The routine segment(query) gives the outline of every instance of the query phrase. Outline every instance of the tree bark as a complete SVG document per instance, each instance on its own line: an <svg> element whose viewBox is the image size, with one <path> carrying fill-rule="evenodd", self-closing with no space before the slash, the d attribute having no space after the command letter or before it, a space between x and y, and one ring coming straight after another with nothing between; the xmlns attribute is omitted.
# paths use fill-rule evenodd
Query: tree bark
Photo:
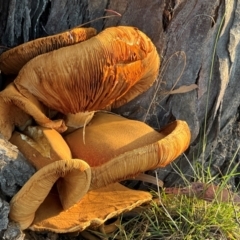
<svg viewBox="0 0 240 240"><path fill-rule="evenodd" d="M102 19L87 25L95 27L99 31L107 27L121 25L135 26L147 34L155 44L161 57L161 67L157 81L148 91L124 106L113 111L129 118L144 121L153 127L158 129L174 119L181 119L187 121L191 129L192 137L191 145L186 154L178 159L175 163L185 177L189 179L194 178L194 172L190 164L198 162L209 168L212 174L222 175L236 167L235 172L240 172L238 148L240 144L239 112L240 94L240 86L239 82L240 70L239 66L240 62L240 2L236 0L194 0L190 1L184 0L162 0L115 1L111 0L73 0L40 0L36 1L24 0L9 0L0 2L0 45L11 47L39 37L57 33L102 16L108 15L103 9L111 9L121 13L122 17ZM3 197L12 196L24 183L33 171L25 162L17 165L15 170L8 168L14 180L21 179L21 183L13 182L4 176L4 167L19 161L14 158L10 158L3 155L0 175L3 200L9 200ZM174 165L158 170L158 174L167 186L181 184L181 177L176 171ZM193 84L197 84L198 88L184 93L173 94L176 89ZM232 186L238 188L240 178L238 173L230 179ZM13 189L5 191L2 185L6 181ZM17 177L16 172L20 169L28 174ZM6 146L0 144L0 148L3 153ZM8 151L13 151L11 146Z"/></svg>

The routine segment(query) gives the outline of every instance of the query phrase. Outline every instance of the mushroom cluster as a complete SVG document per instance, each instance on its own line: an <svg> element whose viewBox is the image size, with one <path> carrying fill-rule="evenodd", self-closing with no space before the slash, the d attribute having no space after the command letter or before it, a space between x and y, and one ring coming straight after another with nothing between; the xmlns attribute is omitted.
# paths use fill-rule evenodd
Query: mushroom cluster
<svg viewBox="0 0 240 240"><path fill-rule="evenodd" d="M100 111L121 106L149 88L156 79L160 64L160 60L155 47L151 41L144 33L133 27L118 26L106 29L97 35L94 29L78 29L30 42L6 52L0 56L0 70L6 74L17 74L15 80L6 87L0 94L0 111L2 111L0 122L0 132L12 143L18 147L23 154L35 167L37 171L11 200L9 217L20 224L21 229L46 230L57 232L69 232L82 231L88 227L97 228L107 220L144 203L152 200L151 193L137 190L132 190L120 184L122 180L135 178L148 170L164 167L175 159L188 148L190 141L190 131L186 122L178 120L171 123L158 132L142 122L127 119L117 115Z"/></svg>

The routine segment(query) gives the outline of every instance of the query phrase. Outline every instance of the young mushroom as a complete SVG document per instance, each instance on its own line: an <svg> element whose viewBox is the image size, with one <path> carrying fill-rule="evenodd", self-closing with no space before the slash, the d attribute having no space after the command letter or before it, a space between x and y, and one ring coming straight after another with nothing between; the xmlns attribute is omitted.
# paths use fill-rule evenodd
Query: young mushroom
<svg viewBox="0 0 240 240"><path fill-rule="evenodd" d="M0 93L0 101L6 101L12 103L34 118L37 123L44 127L53 128L60 132L66 131L65 122L61 119L53 121L46 116L46 110L44 106L57 111L65 115L97 110L104 109L109 106L118 107L131 100L149 88L155 80L158 74L160 60L156 48L148 37L136 28L132 27L119 26L105 29L104 31L86 41L37 56L28 62L20 71L11 88L6 89ZM2 132L2 126L0 126L0 132Z"/></svg>

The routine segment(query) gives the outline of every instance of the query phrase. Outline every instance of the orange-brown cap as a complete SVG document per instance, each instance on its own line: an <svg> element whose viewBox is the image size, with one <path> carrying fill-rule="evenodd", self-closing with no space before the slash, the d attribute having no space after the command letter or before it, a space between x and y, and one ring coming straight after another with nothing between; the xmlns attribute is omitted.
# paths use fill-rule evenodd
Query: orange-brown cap
<svg viewBox="0 0 240 240"><path fill-rule="evenodd" d="M187 149L190 143L191 134L188 126L186 122L178 120L168 125L159 132L156 131L142 122L129 120L119 116L103 113L97 113L90 124L84 129L79 129L64 137L74 157L84 159L92 168L92 188L97 188L114 182L118 182L125 179L133 177L145 171L166 166L174 160Z"/></svg>
<svg viewBox="0 0 240 240"><path fill-rule="evenodd" d="M38 56L30 61L22 68L14 82L19 90L21 90L20 86L28 91L40 101L50 108L66 114L104 109L108 106L118 107L131 100L135 97L148 89L156 79L158 74L160 62L159 56L154 45L146 35L134 27L119 26L105 29L104 31L86 41Z"/></svg>
<svg viewBox="0 0 240 240"><path fill-rule="evenodd" d="M35 57L42 54L67 46L78 43L79 42L84 41L90 38L96 34L96 30L93 28L74 28L67 31L47 37L39 38L35 40L27 42L11 49L5 52L0 55L0 70L5 74L17 74L24 65L29 61Z"/></svg>

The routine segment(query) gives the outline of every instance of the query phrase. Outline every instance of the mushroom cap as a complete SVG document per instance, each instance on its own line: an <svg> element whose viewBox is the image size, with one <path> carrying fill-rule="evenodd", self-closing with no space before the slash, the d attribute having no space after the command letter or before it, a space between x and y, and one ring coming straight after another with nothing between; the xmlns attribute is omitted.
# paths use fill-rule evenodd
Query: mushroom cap
<svg viewBox="0 0 240 240"><path fill-rule="evenodd" d="M91 185L90 189L96 189L100 187L105 186L111 183L117 182L137 176L138 174L148 170L152 170L160 167L164 167L169 164L173 161L185 151L188 147L190 143L191 136L189 128L186 122L178 120L167 125L161 132L163 134L168 134L164 138L160 139L156 142L150 144L124 153L97 167L92 167L92 176Z"/></svg>
<svg viewBox="0 0 240 240"><path fill-rule="evenodd" d="M64 137L74 157L84 159L92 168L92 174L91 189L98 188L116 182L133 177L145 171L166 166L174 160L187 149L190 143L191 135L189 128L186 122L179 120L171 123L165 127L158 133L145 124L138 121L129 120L116 115L111 115L104 113L97 113L90 124L84 129L79 129L72 133ZM83 131L85 131L85 143L83 143Z"/></svg>
<svg viewBox="0 0 240 240"><path fill-rule="evenodd" d="M50 193L36 212L34 220L29 228L35 231L39 231L48 230L59 233L81 231L88 227L92 228L96 228L101 225L107 220L116 216L117 216L123 212L129 211L143 203L151 201L152 197L150 193L142 191L132 190L125 187L118 183L115 183L102 188L90 191L76 204L65 211L62 207L57 194Z"/></svg>
<svg viewBox="0 0 240 240"><path fill-rule="evenodd" d="M56 161L63 159L71 159L72 157L71 152L68 146L61 135L55 130L46 128L39 126L29 126L23 133L17 132L18 131L13 132L12 136L9 141L13 144L17 146L20 151L36 169L40 169L44 166Z"/></svg>
<svg viewBox="0 0 240 240"><path fill-rule="evenodd" d="M11 49L5 52L0 55L0 70L5 74L17 74L24 65L29 61L35 57L44 53L51 51L80 42L84 41L90 38L96 34L96 30L93 28L75 28L64 32L50 36L36 39L32 41L27 42Z"/></svg>
<svg viewBox="0 0 240 240"><path fill-rule="evenodd" d="M64 114L98 110L106 107L112 104L117 107L129 101L150 87L157 77L160 63L159 57L156 49L152 42L144 33L133 27L120 26L105 29L104 31L86 41L38 56L31 60L22 68L14 82L19 90L25 89L47 106Z"/></svg>
<svg viewBox="0 0 240 240"><path fill-rule="evenodd" d="M91 174L89 166L86 162L76 159L71 160L62 160L54 162L42 168L31 177L27 182L20 190L12 199L10 203L10 210L9 217L14 221L20 224L21 229L25 229L29 227L35 218L35 214L40 205L42 204L56 182L60 181L58 188L58 196L61 203L61 208L65 210L77 203L86 194L89 189L91 178ZM51 209L54 208L54 204L47 206L48 211L51 212Z"/></svg>
<svg viewBox="0 0 240 240"><path fill-rule="evenodd" d="M70 148L73 157L83 159L92 167L99 166L117 156L128 151L139 148L152 143L156 142L160 139L166 136L156 131L146 124L142 122L138 121L132 120L127 119L118 115L98 112L100 113L96 113L91 121L85 128L81 128L63 137Z"/></svg>

